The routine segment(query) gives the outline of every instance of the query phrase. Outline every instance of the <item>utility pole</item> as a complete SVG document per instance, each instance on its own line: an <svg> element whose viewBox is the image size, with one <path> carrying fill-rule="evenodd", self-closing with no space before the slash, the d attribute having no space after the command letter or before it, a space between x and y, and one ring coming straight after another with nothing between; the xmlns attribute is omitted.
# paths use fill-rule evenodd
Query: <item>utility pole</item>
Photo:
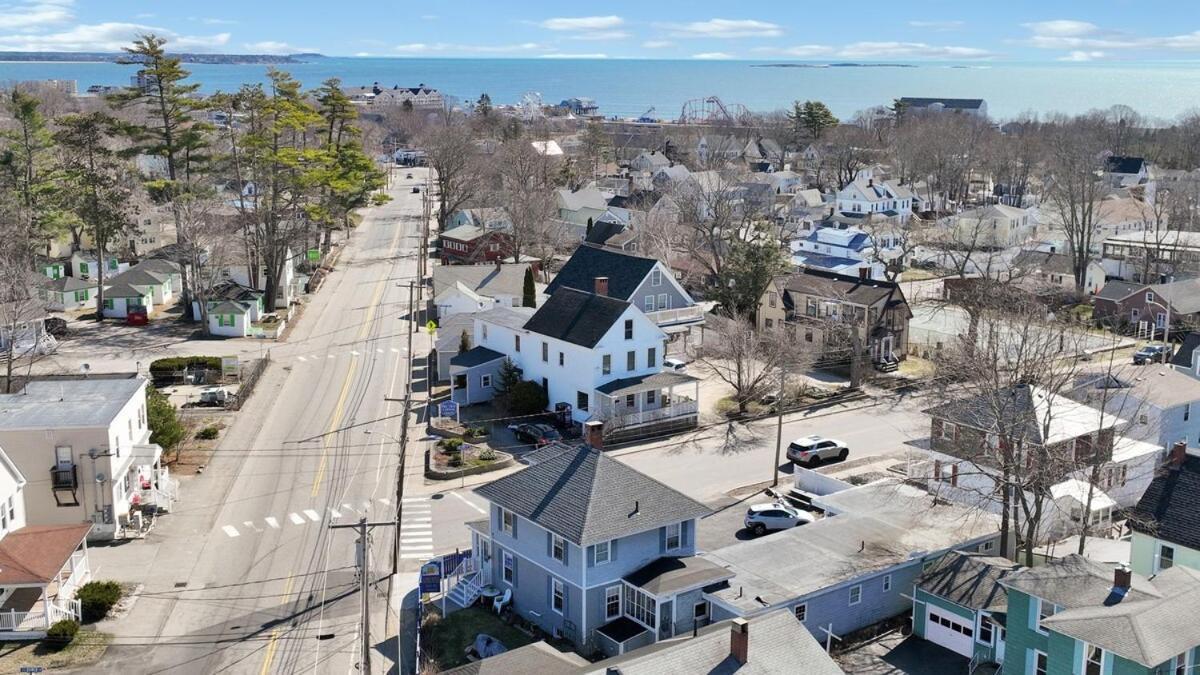
<svg viewBox="0 0 1200 675"><path fill-rule="evenodd" d="M781 366L779 376L779 388L776 401L777 423L777 433L774 466L774 474L772 487L777 487L779 480L782 446L782 434L786 370Z"/></svg>
<svg viewBox="0 0 1200 675"><path fill-rule="evenodd" d="M369 534L371 528L378 527L395 526L395 523L385 521L375 522L368 522L364 516L356 524L330 524L329 529L356 529L358 534L356 561L358 570L360 591L361 619L361 650L359 671L367 675L371 673L370 658L371 643L370 638L370 557ZM397 533L397 542L399 538Z"/></svg>

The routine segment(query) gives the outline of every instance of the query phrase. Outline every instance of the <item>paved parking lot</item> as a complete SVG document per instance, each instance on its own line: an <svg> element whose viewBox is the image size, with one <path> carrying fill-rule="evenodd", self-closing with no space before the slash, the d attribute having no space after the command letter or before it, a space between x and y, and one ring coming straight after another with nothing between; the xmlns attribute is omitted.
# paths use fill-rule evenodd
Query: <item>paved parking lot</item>
<svg viewBox="0 0 1200 675"><path fill-rule="evenodd" d="M740 500L728 499L716 504L709 504L715 512L698 521L696 542L699 550L710 551L739 542L759 538L744 528L744 518L747 510L751 505L773 501L773 499L760 491ZM776 536L779 532L768 532L764 537ZM781 486L786 484L781 481Z"/></svg>

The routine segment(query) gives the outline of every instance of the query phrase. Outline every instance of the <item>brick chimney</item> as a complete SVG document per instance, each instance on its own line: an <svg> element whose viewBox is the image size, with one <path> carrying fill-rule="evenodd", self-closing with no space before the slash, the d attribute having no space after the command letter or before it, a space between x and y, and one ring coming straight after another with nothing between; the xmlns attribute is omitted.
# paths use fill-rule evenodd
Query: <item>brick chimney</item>
<svg viewBox="0 0 1200 675"><path fill-rule="evenodd" d="M608 296L609 284L609 277L594 277L594 294L602 296Z"/></svg>
<svg viewBox="0 0 1200 675"><path fill-rule="evenodd" d="M863 281L871 279L871 269L868 267L860 267L858 270L859 279Z"/></svg>
<svg viewBox="0 0 1200 675"><path fill-rule="evenodd" d="M1177 471L1181 469L1187 457L1187 441L1179 441L1173 444L1168 454L1166 465L1171 471Z"/></svg>
<svg viewBox="0 0 1200 675"><path fill-rule="evenodd" d="M1131 588L1131 571L1128 565L1123 563L1117 565L1114 569L1114 579L1113 586L1114 588L1127 590Z"/></svg>
<svg viewBox="0 0 1200 675"><path fill-rule="evenodd" d="M731 630L730 655L739 663L743 665L747 664L748 660L748 647L749 631L748 622L745 618L740 617L733 619L731 625Z"/></svg>
<svg viewBox="0 0 1200 675"><path fill-rule="evenodd" d="M590 420L584 423L584 439L586 444L590 447L597 450L603 450L603 422L599 420Z"/></svg>

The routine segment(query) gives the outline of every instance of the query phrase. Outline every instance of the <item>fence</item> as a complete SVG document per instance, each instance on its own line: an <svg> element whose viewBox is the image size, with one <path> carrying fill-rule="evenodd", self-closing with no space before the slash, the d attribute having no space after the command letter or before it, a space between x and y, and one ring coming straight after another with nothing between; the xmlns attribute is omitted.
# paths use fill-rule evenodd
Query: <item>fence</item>
<svg viewBox="0 0 1200 675"><path fill-rule="evenodd" d="M248 365L242 367L240 377L241 382L237 396L229 408L233 410L240 410L251 395L270 363L270 351L268 350L264 356Z"/></svg>

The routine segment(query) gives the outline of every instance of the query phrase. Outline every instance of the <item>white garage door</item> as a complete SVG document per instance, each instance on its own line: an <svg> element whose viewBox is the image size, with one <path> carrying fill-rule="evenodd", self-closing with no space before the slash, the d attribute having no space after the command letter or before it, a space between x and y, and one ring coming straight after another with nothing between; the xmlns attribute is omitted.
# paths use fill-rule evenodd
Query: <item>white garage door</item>
<svg viewBox="0 0 1200 675"><path fill-rule="evenodd" d="M930 607L927 611L927 618L925 630L925 639L969 658L973 656L973 627L961 618L955 615Z"/></svg>

